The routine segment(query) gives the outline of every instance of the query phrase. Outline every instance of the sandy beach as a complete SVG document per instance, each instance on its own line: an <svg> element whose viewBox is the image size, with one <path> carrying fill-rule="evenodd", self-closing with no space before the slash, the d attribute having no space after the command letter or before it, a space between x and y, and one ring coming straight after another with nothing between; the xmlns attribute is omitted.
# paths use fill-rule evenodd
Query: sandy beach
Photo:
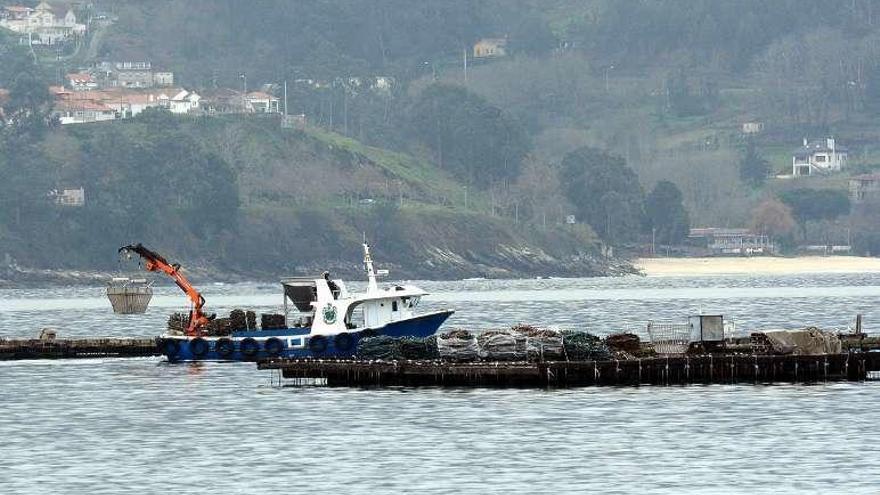
<svg viewBox="0 0 880 495"><path fill-rule="evenodd" d="M880 258L841 256L829 257L812 256L808 257L768 257L694 258L639 258L634 264L648 276L676 276L699 275L744 274L788 274L811 273L880 273Z"/></svg>

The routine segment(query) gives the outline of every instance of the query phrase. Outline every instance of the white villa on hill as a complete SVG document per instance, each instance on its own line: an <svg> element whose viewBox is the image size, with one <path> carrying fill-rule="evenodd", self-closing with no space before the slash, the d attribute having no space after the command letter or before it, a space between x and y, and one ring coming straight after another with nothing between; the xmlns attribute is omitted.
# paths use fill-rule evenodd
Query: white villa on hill
<svg viewBox="0 0 880 495"><path fill-rule="evenodd" d="M805 138L802 146L793 153L792 160L792 175L796 177L800 176L823 175L839 171L846 167L848 155L847 149L836 145L834 138L830 138L809 141Z"/></svg>
<svg viewBox="0 0 880 495"><path fill-rule="evenodd" d="M0 26L14 32L27 36L32 44L53 45L70 40L72 37L84 35L87 29L86 25L78 23L75 13L68 5L53 5L43 1L33 8L17 5L10 5L0 8Z"/></svg>

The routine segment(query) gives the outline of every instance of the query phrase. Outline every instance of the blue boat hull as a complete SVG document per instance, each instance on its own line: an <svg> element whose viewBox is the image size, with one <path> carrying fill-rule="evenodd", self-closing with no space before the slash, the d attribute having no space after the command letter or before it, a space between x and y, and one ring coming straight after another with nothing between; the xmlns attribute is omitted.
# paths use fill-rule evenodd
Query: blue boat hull
<svg viewBox="0 0 880 495"><path fill-rule="evenodd" d="M421 338L433 335L454 311L440 311L401 321L389 323L380 328L363 330L332 336L309 336L310 328L292 328L271 330L237 331L228 337L197 337L169 336L158 338L159 351L172 362L189 361L252 361L270 358L295 358L346 357L355 355L358 341L362 338L379 335L398 337L408 336Z"/></svg>

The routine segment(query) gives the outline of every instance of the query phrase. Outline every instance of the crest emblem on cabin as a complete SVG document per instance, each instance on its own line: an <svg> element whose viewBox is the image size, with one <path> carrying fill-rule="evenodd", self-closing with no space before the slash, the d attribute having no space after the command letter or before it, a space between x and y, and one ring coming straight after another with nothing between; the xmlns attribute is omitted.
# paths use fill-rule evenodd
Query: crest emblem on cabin
<svg viewBox="0 0 880 495"><path fill-rule="evenodd" d="M323 310L323 318L324 322L328 324L332 324L336 322L337 316L337 310L332 304L328 303Z"/></svg>

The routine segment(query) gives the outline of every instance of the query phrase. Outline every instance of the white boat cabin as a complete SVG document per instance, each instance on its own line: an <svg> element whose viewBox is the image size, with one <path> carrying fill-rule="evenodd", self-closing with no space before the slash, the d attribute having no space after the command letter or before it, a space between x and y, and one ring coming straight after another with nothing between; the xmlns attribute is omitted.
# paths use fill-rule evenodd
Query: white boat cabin
<svg viewBox="0 0 880 495"><path fill-rule="evenodd" d="M331 335L369 328L377 329L389 323L413 318L415 308L427 292L413 286L393 285L383 289L379 288L376 280L377 274L373 267L368 245L364 244L365 257L364 262L368 277L367 291L363 293L350 293L342 280L332 280L326 272L320 277L302 277L286 278L281 281L284 291L284 312L288 327L310 327L310 335ZM387 271L379 271L378 274L387 274Z"/></svg>

